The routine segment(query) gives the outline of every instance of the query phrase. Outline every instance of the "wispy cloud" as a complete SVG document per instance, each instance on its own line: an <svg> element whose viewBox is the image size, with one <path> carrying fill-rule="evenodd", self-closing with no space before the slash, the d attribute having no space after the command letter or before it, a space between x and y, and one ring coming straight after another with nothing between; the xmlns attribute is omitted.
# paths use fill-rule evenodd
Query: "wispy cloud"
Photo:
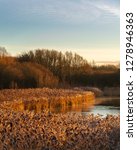
<svg viewBox="0 0 137 150"><path fill-rule="evenodd" d="M107 14L110 17L108 18L115 17L119 17L119 3L118 5L114 2L119 0L116 0L69 0L58 0L60 1L54 0L25 0L21 1L15 0L9 1L11 0L5 0L5 4L13 6L14 13L16 13L20 19L37 19L40 17L44 19L42 20L46 19L58 21L62 22L79 23L87 22L91 22L104 16Z"/></svg>
<svg viewBox="0 0 137 150"><path fill-rule="evenodd" d="M120 15L120 11L119 7L113 6L114 5L110 5L103 3L105 4L96 5L96 7L103 11L106 11L108 14L113 15L117 17L121 16Z"/></svg>
<svg viewBox="0 0 137 150"><path fill-rule="evenodd" d="M58 1L54 0L45 0L44 5L42 2L38 4L33 9L32 7L33 12L34 12L37 14L41 13L41 15L45 15L44 14L57 20L77 23L82 22L90 22L96 19L98 19L106 14L111 18L111 16L114 17L119 17L119 6L114 4L115 3L111 3L111 0L75 0L77 1L71 0L62 0Z"/></svg>

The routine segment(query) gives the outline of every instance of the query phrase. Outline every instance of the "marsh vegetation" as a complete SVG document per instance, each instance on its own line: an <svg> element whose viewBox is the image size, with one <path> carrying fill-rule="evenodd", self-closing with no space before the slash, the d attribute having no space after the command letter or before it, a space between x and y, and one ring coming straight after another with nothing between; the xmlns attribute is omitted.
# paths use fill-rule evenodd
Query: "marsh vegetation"
<svg viewBox="0 0 137 150"><path fill-rule="evenodd" d="M103 118L100 116L89 115L84 117L80 115L72 113L53 115L50 116L45 113L41 113L25 112L16 112L5 108L0 110L0 149L3 150L7 149L8 150L46 150L44 149L51 150L80 150L84 149L89 150L119 150L120 145L119 140L120 136L119 127L120 120L119 116L114 116L108 115L107 117Z"/></svg>

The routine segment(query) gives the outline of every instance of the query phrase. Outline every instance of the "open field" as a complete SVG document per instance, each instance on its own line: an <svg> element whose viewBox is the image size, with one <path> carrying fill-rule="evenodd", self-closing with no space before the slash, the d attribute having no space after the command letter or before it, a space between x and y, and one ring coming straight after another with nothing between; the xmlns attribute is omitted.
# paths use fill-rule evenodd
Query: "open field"
<svg viewBox="0 0 137 150"><path fill-rule="evenodd" d="M52 114L46 113L54 106L59 106L64 107L69 104L73 106L74 105L88 101L94 101L94 94L90 92L84 92L80 91L49 89L45 88L43 89L38 89L16 90L4 90L0 91L0 102L1 100L0 109L0 150L84 150L119 150L120 124L120 116L115 116L109 115L103 118L100 116L96 116L92 115L84 116L75 113L57 114ZM25 111L24 107L29 107L29 104L37 102L38 101L42 101L45 103L45 107L47 107L47 111L40 112L37 113L33 111ZM27 105L18 105L21 103L25 104ZM20 106L22 106L22 112L21 110Z"/></svg>

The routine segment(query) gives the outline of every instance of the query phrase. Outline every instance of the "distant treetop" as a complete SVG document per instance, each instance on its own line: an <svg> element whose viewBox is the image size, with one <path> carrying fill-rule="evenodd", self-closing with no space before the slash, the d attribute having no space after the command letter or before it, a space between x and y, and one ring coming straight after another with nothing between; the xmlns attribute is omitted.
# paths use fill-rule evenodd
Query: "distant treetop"
<svg viewBox="0 0 137 150"><path fill-rule="evenodd" d="M7 56L8 54L8 53L5 47L1 47L0 45L0 56Z"/></svg>

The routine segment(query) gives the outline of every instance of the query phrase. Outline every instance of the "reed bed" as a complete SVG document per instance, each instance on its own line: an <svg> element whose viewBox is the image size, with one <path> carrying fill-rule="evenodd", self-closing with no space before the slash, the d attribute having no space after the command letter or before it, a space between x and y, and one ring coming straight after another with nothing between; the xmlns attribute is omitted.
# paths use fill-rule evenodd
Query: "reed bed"
<svg viewBox="0 0 137 150"><path fill-rule="evenodd" d="M19 111L30 110L35 110L36 112L40 112L41 110L45 110L53 112L55 111L55 108L60 109L63 111L64 110L69 106L71 107L75 107L79 105L77 104L81 104L89 102L94 104L94 100L95 98L94 93L90 92L81 91L73 90L55 89L41 88L43 89L27 89L9 90L4 90L0 91L0 101L3 102L3 101L5 102L3 106L3 107L5 106L7 108ZM10 101L14 103L7 103L4 101Z"/></svg>
<svg viewBox="0 0 137 150"><path fill-rule="evenodd" d="M50 100L57 104L60 102L64 104L64 103L73 102L74 105L77 101L82 102L94 99L94 93L87 93L80 91L65 90L49 89L43 88L45 89L14 90L4 90L0 91L1 102L5 100L7 101L0 104L0 150L84 150L120 150L119 142L120 144L120 116L115 116L109 115L106 117L96 116L92 115L84 116L75 113L57 114L48 114L46 108L44 112L38 113L33 112L35 111L15 111L18 109L14 106L18 107L23 105L15 105L26 102L27 105L34 102L41 101L45 102Z"/></svg>
<svg viewBox="0 0 137 150"><path fill-rule="evenodd" d="M72 97L77 96L75 97L84 96L86 99L86 96L92 96L93 99L94 97L94 93L90 92L86 92L81 90L82 91L78 90L64 89L57 89L41 88L38 88L34 89L12 89L0 90L0 102L6 101L21 100L36 100L48 98L51 99L58 98L62 99L60 98Z"/></svg>
<svg viewBox="0 0 137 150"><path fill-rule="evenodd" d="M54 115L49 116L45 113L44 113L22 112L9 111L9 109L0 109L0 149L3 150L84 150L82 149L89 150L119 150L119 116L110 116L110 115L105 118L101 118L100 116L95 116L91 115L87 116L83 116L76 114L71 113Z"/></svg>

